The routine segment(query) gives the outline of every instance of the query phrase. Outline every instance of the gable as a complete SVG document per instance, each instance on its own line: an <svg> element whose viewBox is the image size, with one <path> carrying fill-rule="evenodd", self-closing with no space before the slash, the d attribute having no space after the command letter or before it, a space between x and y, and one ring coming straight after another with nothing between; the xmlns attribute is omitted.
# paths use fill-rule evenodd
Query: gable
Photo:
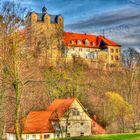
<svg viewBox="0 0 140 140"><path fill-rule="evenodd" d="M61 119L61 120L65 120L65 116L69 117L70 120L83 120L83 119L91 121L93 119L91 119L89 114L88 114L86 110L83 106L78 100L77 98L75 101L74 99L74 101L70 107ZM78 116L73 114L76 112L78 112Z"/></svg>

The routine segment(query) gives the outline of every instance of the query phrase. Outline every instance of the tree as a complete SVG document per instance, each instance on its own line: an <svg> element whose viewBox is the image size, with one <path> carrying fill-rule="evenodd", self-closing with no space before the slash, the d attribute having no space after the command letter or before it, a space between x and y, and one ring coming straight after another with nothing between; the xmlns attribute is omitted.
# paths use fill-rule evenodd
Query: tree
<svg viewBox="0 0 140 140"><path fill-rule="evenodd" d="M105 115L106 121L108 121L110 123L115 121L117 122L119 127L120 127L121 132L125 132L125 130L128 126L127 125L130 120L131 120L132 114L132 106L121 97L118 93L108 92L104 95L106 95L105 108Z"/></svg>
<svg viewBox="0 0 140 140"><path fill-rule="evenodd" d="M132 104L133 108L133 117L131 121L131 127L134 133L135 131L136 133L137 128L138 129L140 128L136 125L140 122L139 102L140 94L139 96L140 88L139 89L140 81L140 53L134 49L133 48L129 48L125 50L124 51L122 56L123 67L124 65L123 69L125 81L125 95L124 95L128 102Z"/></svg>
<svg viewBox="0 0 140 140"><path fill-rule="evenodd" d="M22 19L22 14L20 14L25 12L25 9L20 7L19 5L11 2L5 2L3 3L2 16L2 20L1 22L3 25L1 29L2 29L1 35L2 33L1 40L1 51L3 55L2 54L1 61L1 87L4 92L5 94L6 92L6 97L14 98L15 104L15 128L16 136L17 140L19 140L21 139L20 132L20 111L21 97L24 84L25 84L22 78L22 69L25 64L22 60L25 58L25 54L22 54L21 49L23 46L24 41L24 37L17 29L24 25L24 23ZM13 95L10 93L14 93Z"/></svg>
<svg viewBox="0 0 140 140"><path fill-rule="evenodd" d="M62 63L56 66L52 66L46 67L46 70L44 74L45 76L45 84L47 92L48 97L51 101L56 98L65 98L69 97L74 98L76 97L80 98L83 94L86 87L86 83L84 82L85 78L83 69L84 65L85 64L83 64L77 60L76 60L71 63L67 63L67 65L64 64L66 63L60 62Z"/></svg>

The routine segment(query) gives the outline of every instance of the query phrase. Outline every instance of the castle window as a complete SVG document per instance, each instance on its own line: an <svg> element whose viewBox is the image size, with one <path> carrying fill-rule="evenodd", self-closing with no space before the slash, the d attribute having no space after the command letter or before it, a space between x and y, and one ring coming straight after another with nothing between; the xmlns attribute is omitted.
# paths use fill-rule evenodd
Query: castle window
<svg viewBox="0 0 140 140"><path fill-rule="evenodd" d="M81 53L83 49L81 48L79 48L79 50Z"/></svg>
<svg viewBox="0 0 140 140"><path fill-rule="evenodd" d="M78 40L77 43L79 45L83 44L82 43L81 40Z"/></svg>
<svg viewBox="0 0 140 140"><path fill-rule="evenodd" d="M33 135L32 136L34 140L36 139L36 135L35 134Z"/></svg>
<svg viewBox="0 0 140 140"><path fill-rule="evenodd" d="M87 40L85 40L85 45L89 45L91 43Z"/></svg>
<svg viewBox="0 0 140 140"><path fill-rule="evenodd" d="M116 53L120 52L119 51L119 49L116 49Z"/></svg>
<svg viewBox="0 0 140 140"><path fill-rule="evenodd" d="M30 139L29 138L29 135L26 135L26 140Z"/></svg>
<svg viewBox="0 0 140 140"><path fill-rule="evenodd" d="M70 44L73 45L74 43L74 41L72 40L70 40Z"/></svg>
<svg viewBox="0 0 140 140"><path fill-rule="evenodd" d="M93 42L91 42L91 45L94 46L96 44Z"/></svg>
<svg viewBox="0 0 140 140"><path fill-rule="evenodd" d="M116 56L116 60L119 60L119 58L120 57Z"/></svg>
<svg viewBox="0 0 140 140"><path fill-rule="evenodd" d="M88 49L85 50L89 52L90 52L90 51L89 47Z"/></svg>
<svg viewBox="0 0 140 140"><path fill-rule="evenodd" d="M99 58L98 57L98 53L96 52L94 52L93 57L95 59Z"/></svg>
<svg viewBox="0 0 140 140"><path fill-rule="evenodd" d="M73 46L73 51L75 51L75 48Z"/></svg>
<svg viewBox="0 0 140 140"><path fill-rule="evenodd" d="M112 47L111 52L112 53L114 53L114 49Z"/></svg>
<svg viewBox="0 0 140 140"><path fill-rule="evenodd" d="M114 56L112 54L111 59L112 60L114 60Z"/></svg>

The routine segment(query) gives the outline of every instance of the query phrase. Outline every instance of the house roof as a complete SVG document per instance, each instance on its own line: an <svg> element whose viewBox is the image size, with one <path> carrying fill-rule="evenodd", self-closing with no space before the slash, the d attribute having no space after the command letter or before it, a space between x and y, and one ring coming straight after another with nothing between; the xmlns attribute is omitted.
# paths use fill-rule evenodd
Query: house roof
<svg viewBox="0 0 140 140"><path fill-rule="evenodd" d="M52 117L51 115L51 119L59 119L64 116L64 115L68 109L69 109L72 104L76 99L77 98L72 98L74 99L55 99L52 103L47 109L47 111L49 111L53 112Z"/></svg>
<svg viewBox="0 0 140 140"><path fill-rule="evenodd" d="M56 130L54 130L52 125L50 121L50 117L52 114L52 112L46 111L41 111L39 112L30 112L27 117L26 119L25 126L23 132L24 133L47 133L45 132L50 133L52 133Z"/></svg>
<svg viewBox="0 0 140 140"><path fill-rule="evenodd" d="M107 133L106 129L105 129L98 123L97 123L96 119L95 121L93 117L92 122L92 126L91 130L92 128L92 133L95 134L106 134Z"/></svg>
<svg viewBox="0 0 140 140"><path fill-rule="evenodd" d="M69 108L72 104L74 102L75 98L73 99L58 99L54 100L50 106L45 110L47 111L30 112L27 117L26 119L25 126L23 132L23 133L27 134L30 133L28 134L35 133L52 133L56 130L53 129L52 123L51 125L51 120L57 120L64 116L65 113Z"/></svg>
<svg viewBox="0 0 140 140"><path fill-rule="evenodd" d="M78 47L93 48L107 48L109 46L118 46L116 47L120 46L120 45L110 40L103 36L98 36L87 34L83 34L68 32L64 32L64 45L67 46L74 47ZM87 45L85 44L85 40L88 40L89 42L89 44ZM81 44L77 44L78 39L79 40L81 41ZM73 43L70 42L73 41Z"/></svg>

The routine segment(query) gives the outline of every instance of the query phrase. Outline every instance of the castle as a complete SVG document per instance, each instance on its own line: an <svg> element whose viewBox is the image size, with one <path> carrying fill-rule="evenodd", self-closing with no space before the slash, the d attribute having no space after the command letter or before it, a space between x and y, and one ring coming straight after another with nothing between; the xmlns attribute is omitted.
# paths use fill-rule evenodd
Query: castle
<svg viewBox="0 0 140 140"><path fill-rule="evenodd" d="M118 64L120 63L121 51L121 46L118 44L108 39L104 36L99 36L87 34L73 33L64 31L64 20L62 16L60 15L52 15L48 13L46 7L43 7L42 12L43 13L40 13L32 12L28 14L28 18L29 24L28 28L30 29L32 33L28 38L32 38L32 43L37 42L33 44L41 44L46 47L50 46L52 47L49 47L47 52L48 52L47 56L51 57L54 60L61 56L66 58L67 59L71 59L73 56L83 58L81 59L86 60L94 62L102 62L105 64L110 64L110 65L114 64ZM32 34L36 34L35 36Z"/></svg>

